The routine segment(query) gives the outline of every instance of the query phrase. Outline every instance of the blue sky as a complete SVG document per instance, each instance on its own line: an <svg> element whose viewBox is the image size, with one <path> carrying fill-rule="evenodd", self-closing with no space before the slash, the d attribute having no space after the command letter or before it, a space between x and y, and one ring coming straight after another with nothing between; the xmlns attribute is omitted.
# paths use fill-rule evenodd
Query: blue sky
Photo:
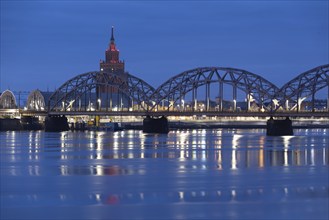
<svg viewBox="0 0 329 220"><path fill-rule="evenodd" d="M171 77L189 69L206 66L231 67L243 69L259 75L280 86L299 74L317 66L329 63L328 24L329 1L191 1L28 1L7 1L1 0L1 69L0 90L29 91L36 89L45 90L53 90L71 78L79 74L99 69L99 60L104 59L105 51L109 43L111 26L115 26L115 39L120 52L120 58L126 61L126 71L142 79L156 87Z"/></svg>

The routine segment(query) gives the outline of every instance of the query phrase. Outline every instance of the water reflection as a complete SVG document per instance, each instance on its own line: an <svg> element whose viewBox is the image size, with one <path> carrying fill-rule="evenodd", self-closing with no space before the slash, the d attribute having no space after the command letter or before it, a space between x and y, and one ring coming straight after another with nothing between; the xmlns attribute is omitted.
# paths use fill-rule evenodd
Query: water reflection
<svg viewBox="0 0 329 220"><path fill-rule="evenodd" d="M134 169L120 168L120 167L116 165L112 166L101 165L81 166L77 166L61 165L60 167L60 171L61 175L67 176L70 175L80 175L97 176L110 175L108 176L117 175L133 175L131 174L143 175L145 172L141 169Z"/></svg>
<svg viewBox="0 0 329 220"><path fill-rule="evenodd" d="M309 219L328 216L327 204L329 199L328 170L328 152L329 144L328 129L297 130L294 137L267 137L264 130L229 130L225 129L209 130L202 130L177 130L165 135L150 135L137 131L105 132L63 132L59 133L31 132L0 132L1 155L0 180L1 213L6 213L4 218L19 219L25 217L39 219L45 219L50 216L58 216L67 219L77 218L82 219L108 219L108 215L115 219L154 219L159 216L168 219L191 219L196 218L211 219L238 219L246 217L250 219L263 219L269 217L277 219L289 219L292 215Z"/></svg>
<svg viewBox="0 0 329 220"><path fill-rule="evenodd" d="M268 189L245 189L239 190L235 189L209 190L202 190L170 192L152 192L128 193L103 195L93 196L100 202L107 205L111 205L115 203L127 204L128 203L136 203L140 204L147 203L161 203L166 202L183 203L206 202L211 203L224 202L233 202L260 201L265 200L269 197L274 197L274 201L305 199L314 198L328 198L328 194L329 188L324 186L320 187L300 187L292 188L284 187Z"/></svg>
<svg viewBox="0 0 329 220"><path fill-rule="evenodd" d="M184 172L188 170L203 169L233 170L282 166L286 167L297 166L315 166L328 165L328 151L329 139L327 135L327 129L299 131L300 135L279 137L268 137L264 135L264 131L246 130L207 130L181 130L173 131L166 135L157 135L144 134L140 131L102 132L66 132L56 133L34 132L8 132L0 134L5 138L1 140L2 144L1 159L11 163L23 161L30 161L34 163L41 160L54 161L59 165L59 175L127 175L139 172L135 170L141 165L137 163L134 169L128 169L121 161L128 159L134 160L139 159L168 159L174 161L178 172ZM13 175L27 171L31 175L39 175L43 170L39 164L31 164L24 170L20 167L13 166L7 171ZM86 166L86 160L90 165Z"/></svg>
<svg viewBox="0 0 329 220"><path fill-rule="evenodd" d="M218 203L223 204L223 202L229 203L240 202L264 202L271 198L271 202L296 201L315 199L328 199L329 188L326 186L319 186L317 187L289 187L263 188L258 188L234 189L230 188L226 189L181 191L168 191L160 192L152 191L140 192L136 191L115 193L114 192L96 193L83 192L79 193L70 192L50 195L48 199L55 204L82 205L80 204L98 205L137 204L141 205L146 204L180 203L184 204L205 202L209 203ZM15 201L19 200L23 204L28 204L28 206L39 206L43 203L45 198L39 194L36 193L32 194L11 196L7 201L10 203L6 206L14 206L14 204L9 201Z"/></svg>
<svg viewBox="0 0 329 220"><path fill-rule="evenodd" d="M177 166L179 172L184 172L184 169L228 169L261 168L275 166L305 166L328 165L328 138L318 138L320 145L315 145L307 144L308 142L315 143L316 139L305 136L267 137L262 134L226 132L222 130L206 130L201 130L174 131L166 135L154 135L144 134L138 131L125 131L108 134L104 132L96 132L86 133L89 141L88 149L81 145L82 151L79 155L72 155L66 151L62 151L61 159L70 161L82 159L99 160L117 159L115 160L132 159L176 159L180 162ZM133 171L116 167L117 172L110 171L112 168L101 163L89 168L77 168L77 174L89 172L90 175L104 175L116 173L124 175L134 173ZM68 149L77 147L75 142L69 143L64 138L62 145ZM65 175L75 173L73 168L68 172L66 167ZM74 139L74 134L66 134L73 136L68 139ZM69 167L67 164L62 166Z"/></svg>

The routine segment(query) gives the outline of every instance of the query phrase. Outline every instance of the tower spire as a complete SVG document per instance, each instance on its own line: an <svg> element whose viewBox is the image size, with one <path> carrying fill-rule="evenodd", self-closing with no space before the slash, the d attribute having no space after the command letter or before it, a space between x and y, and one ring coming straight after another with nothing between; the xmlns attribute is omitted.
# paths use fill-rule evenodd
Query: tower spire
<svg viewBox="0 0 329 220"><path fill-rule="evenodd" d="M112 25L111 36L111 43L114 43L114 27Z"/></svg>

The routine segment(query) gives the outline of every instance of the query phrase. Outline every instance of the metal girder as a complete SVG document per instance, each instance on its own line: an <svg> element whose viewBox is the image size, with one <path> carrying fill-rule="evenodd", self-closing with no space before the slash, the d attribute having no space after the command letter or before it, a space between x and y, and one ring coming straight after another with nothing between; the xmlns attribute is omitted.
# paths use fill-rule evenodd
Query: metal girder
<svg viewBox="0 0 329 220"><path fill-rule="evenodd" d="M95 72L90 72L79 75L71 79L66 82L53 93L49 100L48 105L48 111L53 111L61 109L64 106L62 110L66 111L69 106L80 98L85 94L92 91L96 94L96 86L110 86L116 89L124 94L138 103L144 102L148 105L152 104L148 102L152 93L156 90L144 81L136 77L129 74L125 72L124 79L120 76L116 74L106 73L102 73L98 71L93 71Z"/></svg>
<svg viewBox="0 0 329 220"><path fill-rule="evenodd" d="M280 100L280 104L277 108L284 106L285 102L288 101L293 103L297 103L298 99L302 99L307 98L311 96L314 96L316 92L324 88L329 86L329 64L319 66L305 72L299 75L282 86L279 92L277 93L276 98Z"/></svg>
<svg viewBox="0 0 329 220"><path fill-rule="evenodd" d="M41 93L40 90L33 90L29 95L27 99L27 103L26 106L28 110L36 110L36 111L40 110L44 110L45 108L46 103L45 102L44 97Z"/></svg>
<svg viewBox="0 0 329 220"><path fill-rule="evenodd" d="M158 87L152 96L152 100L156 100L156 106L163 100L169 100L175 103L183 96L194 89L207 84L216 83L222 83L237 86L235 87L249 94L253 93L255 95L254 98L259 103L271 103L272 99L279 90L276 86L267 80L260 76L249 72L244 70L236 69L232 68L216 67L204 67L190 70L183 72L171 78L164 83Z"/></svg>
<svg viewBox="0 0 329 220"><path fill-rule="evenodd" d="M0 94L0 109L13 109L17 108L17 104L15 96L12 91L9 90L5 90L4 92Z"/></svg>
<svg viewBox="0 0 329 220"><path fill-rule="evenodd" d="M154 110L164 100L174 104L179 100L184 98L186 94L192 91L194 96L198 87L205 86L209 95L210 84L230 85L234 88L233 95L236 98L236 88L248 94L252 94L253 99L259 105L270 111L272 110L272 100L279 100L279 105L275 105L276 110L285 104L286 100L293 103L299 102L297 99L312 96L314 100L314 94L318 91L329 85L329 63L312 69L296 77L284 85L281 89L262 77L253 73L240 69L220 67L203 67L185 71L171 78L157 88L156 90L151 86L141 79L127 73L123 76L95 71L81 74L69 80L53 93L48 102L48 111L55 111L60 109L66 111L68 106L86 94L91 92L96 93L96 87L102 85L114 87L139 105L143 109L149 111Z"/></svg>

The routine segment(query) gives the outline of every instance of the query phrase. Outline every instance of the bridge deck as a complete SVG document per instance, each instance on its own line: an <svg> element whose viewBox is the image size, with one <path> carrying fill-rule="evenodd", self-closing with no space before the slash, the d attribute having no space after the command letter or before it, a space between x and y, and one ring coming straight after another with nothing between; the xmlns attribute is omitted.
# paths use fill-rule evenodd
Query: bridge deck
<svg viewBox="0 0 329 220"><path fill-rule="evenodd" d="M49 115L65 115L69 116L80 115L88 115L111 116L144 116L148 115L156 117L159 116L195 116L200 117L204 116L209 117L219 116L220 117L272 117L270 116L277 117L305 117L309 118L316 117L329 117L329 112L221 112L215 111L191 112L169 111L148 112L144 111L106 111L108 112L99 111L71 112L49 112Z"/></svg>
<svg viewBox="0 0 329 220"><path fill-rule="evenodd" d="M265 112L248 112L240 111L236 112L230 111L200 111L196 112L188 111L183 112L181 111L153 111L149 112L145 111L64 111L50 111L52 112L42 111L21 110L15 109L0 109L0 116L11 115L13 114L27 116L45 116L50 115L83 116L83 115L90 116L97 116L95 115L104 116L144 116L148 115L156 117L159 116L185 116L189 117L193 116L200 117L212 117L216 116L221 117L276 117L292 117L315 118L329 118L329 112L325 111L317 111L313 112L309 111L302 111L298 112L294 111L287 111Z"/></svg>

